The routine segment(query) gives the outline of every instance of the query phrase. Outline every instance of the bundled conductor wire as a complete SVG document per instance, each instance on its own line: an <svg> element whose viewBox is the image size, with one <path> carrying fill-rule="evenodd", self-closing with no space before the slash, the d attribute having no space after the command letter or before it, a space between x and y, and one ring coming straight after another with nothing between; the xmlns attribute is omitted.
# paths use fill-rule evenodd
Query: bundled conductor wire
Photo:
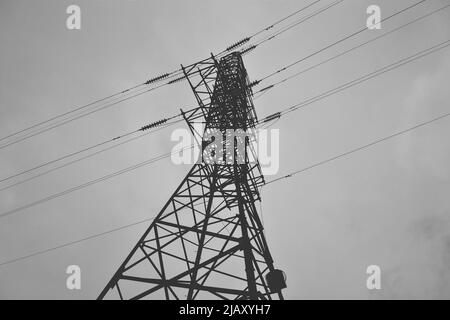
<svg viewBox="0 0 450 320"><path fill-rule="evenodd" d="M281 112L278 112L268 116L261 121L261 123L265 123L279 118L281 117Z"/></svg>
<svg viewBox="0 0 450 320"><path fill-rule="evenodd" d="M257 45L253 45L249 47L242 50L241 53L242 55L247 53L253 50L257 47Z"/></svg>

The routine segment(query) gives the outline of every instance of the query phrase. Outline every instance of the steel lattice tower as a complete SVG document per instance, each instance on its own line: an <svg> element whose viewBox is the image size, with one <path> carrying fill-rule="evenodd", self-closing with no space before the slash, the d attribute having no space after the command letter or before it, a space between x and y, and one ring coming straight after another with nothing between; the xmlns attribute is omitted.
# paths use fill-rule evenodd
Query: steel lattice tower
<svg viewBox="0 0 450 320"><path fill-rule="evenodd" d="M283 298L281 291L286 285L281 270L276 270L263 232L263 228L254 203L261 200L258 189L265 182L248 133L255 129L257 119L252 100L252 90L240 53L231 53L218 60L213 57L184 68L184 78L188 79L200 107L182 113L192 133L201 146L201 158L192 168L116 272L98 298L122 299L264 299ZM217 155L218 149L210 150L211 135L218 131L224 138L220 145L232 149L231 155L225 152L222 161L208 161L208 155ZM245 132L243 136L229 136L230 129ZM198 123L204 124L201 132L196 128Z"/></svg>

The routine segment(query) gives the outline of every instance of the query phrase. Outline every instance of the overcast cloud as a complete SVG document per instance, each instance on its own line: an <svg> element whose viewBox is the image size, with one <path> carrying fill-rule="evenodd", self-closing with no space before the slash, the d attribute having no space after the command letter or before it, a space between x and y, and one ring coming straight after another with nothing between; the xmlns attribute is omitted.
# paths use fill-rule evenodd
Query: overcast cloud
<svg viewBox="0 0 450 320"><path fill-rule="evenodd" d="M287 299L345 299L450 298L450 131L449 120L443 120L382 144L263 188L262 212L268 242L276 265L288 274ZM0 137L81 105L208 56L305 5L309 1L291 0L166 1L122 0L32 1L9 0L0 2ZM280 176L450 111L450 57L448 48L281 118L272 128L280 128ZM190 167L176 166L166 159L150 166L0 219L0 263L38 251L148 218L156 215ZM142 224L115 233L0 267L0 299L35 298L92 299L96 297L149 224ZM177 112L179 108L195 105L194 96L185 82L131 100L0 151L0 178L105 140ZM261 118L450 38L450 8L309 72L273 90L254 102ZM412 0L347 0L340 5L266 44L243 58L251 79L257 79L330 43L364 26L367 6L377 3L384 17L416 1ZM172 127L17 187L0 192L0 214L7 211L171 150L170 134ZM366 32L297 66L292 74L448 3L444 0L429 0L424 4L383 24L383 30ZM65 26L67 5L77 3L82 9L82 30L69 32ZM66 290L66 266L77 264L82 268L82 291ZM366 267L372 264L380 265L382 273L382 290L370 292L366 287Z"/></svg>

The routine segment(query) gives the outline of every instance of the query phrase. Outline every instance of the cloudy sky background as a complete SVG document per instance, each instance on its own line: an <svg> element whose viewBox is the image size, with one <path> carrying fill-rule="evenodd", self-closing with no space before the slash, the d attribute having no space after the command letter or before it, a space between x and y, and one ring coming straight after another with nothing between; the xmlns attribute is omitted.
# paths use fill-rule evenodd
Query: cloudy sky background
<svg viewBox="0 0 450 320"><path fill-rule="evenodd" d="M450 298L450 131L449 120L443 120L367 150L263 188L262 211L267 237L276 266L284 270L288 277L287 299L311 299ZM8 0L0 2L0 137L84 104L208 56L305 5L308 1L299 0L161 1L106 1ZM448 48L440 52L288 115L272 126L280 129L280 175L299 169L437 116L449 112L450 57ZM189 166L175 166L167 159L150 166L0 219L0 263L154 216L160 209L188 170ZM91 299L96 297L148 225L143 224L108 235L0 267L0 299L36 298ZM175 113L182 107L193 105L194 99L186 82L141 96L0 151L0 177L4 177L102 141ZM283 109L450 38L450 13L447 9L275 88L255 102L257 113L261 117ZM342 4L280 36L243 58L251 79L257 79L365 26L367 5L379 4L385 17L415 2L411 0L347 0ZM171 150L170 134L175 126L22 185L0 192L0 214L7 211ZM429 1L383 24L381 31L368 31L293 68L292 74L450 2L443 0ZM67 6L76 2L82 9L82 30L69 32L65 26ZM380 265L382 272L382 291L367 291L365 269L372 264ZM82 271L82 291L66 290L66 266L78 264Z"/></svg>

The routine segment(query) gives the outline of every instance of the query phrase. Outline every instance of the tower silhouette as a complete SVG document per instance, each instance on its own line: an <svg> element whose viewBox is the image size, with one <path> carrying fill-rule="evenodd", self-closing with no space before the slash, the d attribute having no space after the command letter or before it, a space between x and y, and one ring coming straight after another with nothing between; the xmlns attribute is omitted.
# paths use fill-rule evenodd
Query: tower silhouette
<svg viewBox="0 0 450 320"><path fill-rule="evenodd" d="M254 149L254 131L258 121L252 99L252 88L240 52L234 52L219 58L213 57L183 68L184 76L188 80L199 106L183 113L185 119L200 148L199 158L113 276L100 295L99 299L109 298L118 299L264 299L283 298L282 289L286 287L284 274L275 267L264 234L264 230L254 203L260 200L259 188L265 183Z"/></svg>

